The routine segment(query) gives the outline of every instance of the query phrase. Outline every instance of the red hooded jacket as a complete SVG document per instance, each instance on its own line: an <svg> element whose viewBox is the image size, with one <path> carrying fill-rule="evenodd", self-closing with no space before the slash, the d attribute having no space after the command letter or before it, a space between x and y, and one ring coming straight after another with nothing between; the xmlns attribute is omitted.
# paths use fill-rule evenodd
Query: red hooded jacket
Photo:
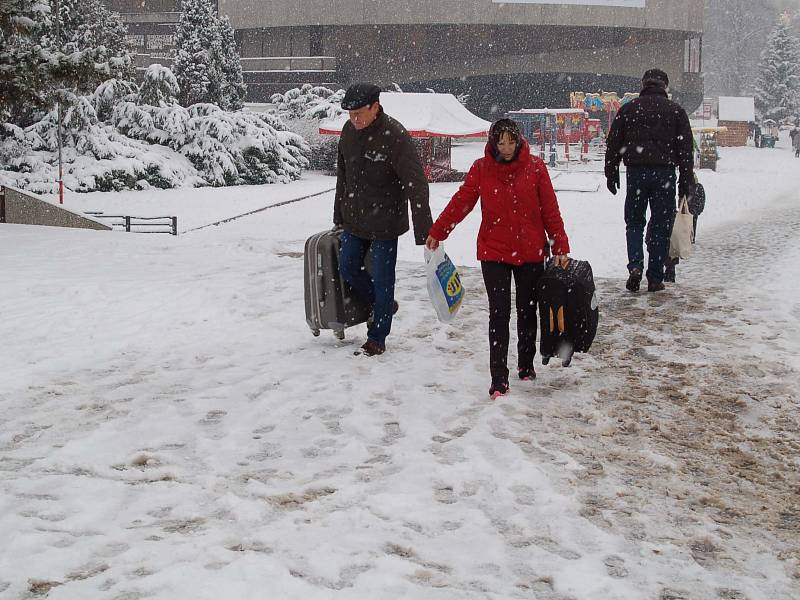
<svg viewBox="0 0 800 600"><path fill-rule="evenodd" d="M473 209L480 197L481 201L482 220L477 240L477 260L520 265L524 263L542 263L545 259L543 250L548 237L554 239L553 255L569 254L569 244L556 197L545 163L540 159L531 155L528 143L523 139L516 159L507 163L497 162L491 144L487 142L484 157L474 162L464 182L448 204L430 230L429 235L440 241L446 240L450 233Z"/></svg>

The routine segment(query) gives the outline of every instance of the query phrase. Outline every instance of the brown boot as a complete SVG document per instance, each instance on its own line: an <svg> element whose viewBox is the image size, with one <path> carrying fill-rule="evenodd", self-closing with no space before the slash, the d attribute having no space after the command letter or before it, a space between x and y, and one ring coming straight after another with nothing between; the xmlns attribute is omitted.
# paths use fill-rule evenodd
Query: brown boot
<svg viewBox="0 0 800 600"><path fill-rule="evenodd" d="M374 356L383 354L385 351L385 347L372 340L368 340L361 346L362 354L369 356Z"/></svg>

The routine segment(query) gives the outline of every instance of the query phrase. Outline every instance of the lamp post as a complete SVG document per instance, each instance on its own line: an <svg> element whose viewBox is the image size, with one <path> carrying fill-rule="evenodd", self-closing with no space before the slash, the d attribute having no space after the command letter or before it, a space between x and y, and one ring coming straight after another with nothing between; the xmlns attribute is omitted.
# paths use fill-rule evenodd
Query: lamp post
<svg viewBox="0 0 800 600"><path fill-rule="evenodd" d="M58 174L59 196L59 204L64 204L63 170L62 153L62 137L61 124L62 118L60 97L59 99L57 95L56 103L57 107L57 133L58 155ZM54 0L55 12L55 24L56 46L59 51L61 50L60 37L60 5L59 0Z"/></svg>

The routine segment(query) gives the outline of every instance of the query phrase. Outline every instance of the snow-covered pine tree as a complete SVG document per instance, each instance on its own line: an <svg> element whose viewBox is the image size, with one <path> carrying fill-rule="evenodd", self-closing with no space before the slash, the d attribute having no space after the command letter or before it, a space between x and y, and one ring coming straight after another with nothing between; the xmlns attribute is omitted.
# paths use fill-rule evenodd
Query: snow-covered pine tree
<svg viewBox="0 0 800 600"><path fill-rule="evenodd" d="M762 53L755 95L756 105L762 117L773 119L777 121L796 114L800 106L800 42L792 33L791 26L787 17L782 15L769 37L766 47Z"/></svg>
<svg viewBox="0 0 800 600"><path fill-rule="evenodd" d="M126 29L119 15L108 10L101 0L60 0L59 10L60 16L60 48L65 55L55 68L57 77L62 86L83 94L92 93L100 82L113 78L132 81L135 73L132 57L125 42ZM51 27L49 36L51 45L56 46L55 28Z"/></svg>
<svg viewBox="0 0 800 600"><path fill-rule="evenodd" d="M220 69L223 77L220 101L220 107L226 110L238 110L243 108L246 89L243 79L240 58L235 42L234 31L227 16L223 16L219 21L220 38L219 43L219 55Z"/></svg>
<svg viewBox="0 0 800 600"><path fill-rule="evenodd" d="M105 81L98 86L92 96L92 103L95 109L97 116L100 121L105 121L109 120L116 104L125 101L134 101L138 98L139 92L139 87L133 82L115 79L111 79Z"/></svg>
<svg viewBox="0 0 800 600"><path fill-rule="evenodd" d="M144 104L159 107L165 107L170 106L176 103L180 90L176 77L170 69L159 64L151 64L147 69L139 91L138 100L139 104Z"/></svg>
<svg viewBox="0 0 800 600"><path fill-rule="evenodd" d="M27 126L47 109L49 102L50 80L50 61L56 58L41 42L51 23L50 7L39 0L3 0L0 4L0 124L7 121L16 125Z"/></svg>
<svg viewBox="0 0 800 600"><path fill-rule="evenodd" d="M184 107L197 103L220 103L223 76L219 59L221 44L220 28L212 0L181 0L181 15L175 38L176 47L173 71L177 79L180 90L179 100Z"/></svg>

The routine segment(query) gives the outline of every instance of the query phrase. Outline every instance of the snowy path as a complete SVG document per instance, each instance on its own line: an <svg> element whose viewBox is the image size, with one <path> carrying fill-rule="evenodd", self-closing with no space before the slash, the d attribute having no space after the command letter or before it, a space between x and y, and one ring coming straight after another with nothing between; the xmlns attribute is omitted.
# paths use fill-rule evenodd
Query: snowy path
<svg viewBox="0 0 800 600"><path fill-rule="evenodd" d="M330 194L176 238L0 225L0 366L0 599L252 598L314 599L791 600L800 597L800 406L800 219L797 162L787 150L725 149L720 171L701 175L710 195L700 226L697 254L678 269L679 282L660 295L623 292L625 256L621 199L605 192L559 195L576 257L589 257L599 277L602 325L591 354L578 356L570 369L541 366L535 383L512 382L512 394L496 403L487 399L486 301L479 269L462 269L468 298L454 327L439 326L427 301L419 252L408 235L401 240L398 288L400 307L386 355L372 359L353 356L364 330L356 327L341 344L330 335L312 338L303 320L301 251L306 235L330 225ZM183 226L202 224L329 187L330 179L312 174L298 185L94 195L78 199L90 208L179 213ZM447 246L460 265L473 265L477 215L470 215ZM441 210L456 186L432 185L433 212Z"/></svg>
<svg viewBox="0 0 800 600"><path fill-rule="evenodd" d="M512 395L494 404L486 399L486 310L479 270L465 269L464 281L471 293L456 328L432 325L420 266L400 265L400 311L388 354L373 361L351 355L361 332L343 342L309 336L298 309L300 257L261 239L208 243L199 262L197 250L181 244L141 247L141 240L68 231L44 238L32 228L14 229L20 253L9 258L21 268L44 268L48 275L30 285L38 300L6 310L5 339L20 333L10 323L34 322L44 306L58 316L39 315L40 356L4 356L13 373L38 373L34 382L11 377L1 389L0 444L0 597L23 598L49 591L48 598L531 598L550 600L616 598L788 600L800 594L800 508L798 504L798 307L778 303L796 283L800 208L773 211L746 225L701 233L697 256L679 269L679 283L664 294L630 296L619 279L601 279L602 328L592 354L577 358L572 368L540 367L537 382L512 384ZM48 268L33 258L71 245L77 250ZM754 286L768 264L786 276ZM125 296L128 301L110 311L97 299ZM99 269L101 273L87 292L77 278ZM103 262L86 261L102 252Z"/></svg>

